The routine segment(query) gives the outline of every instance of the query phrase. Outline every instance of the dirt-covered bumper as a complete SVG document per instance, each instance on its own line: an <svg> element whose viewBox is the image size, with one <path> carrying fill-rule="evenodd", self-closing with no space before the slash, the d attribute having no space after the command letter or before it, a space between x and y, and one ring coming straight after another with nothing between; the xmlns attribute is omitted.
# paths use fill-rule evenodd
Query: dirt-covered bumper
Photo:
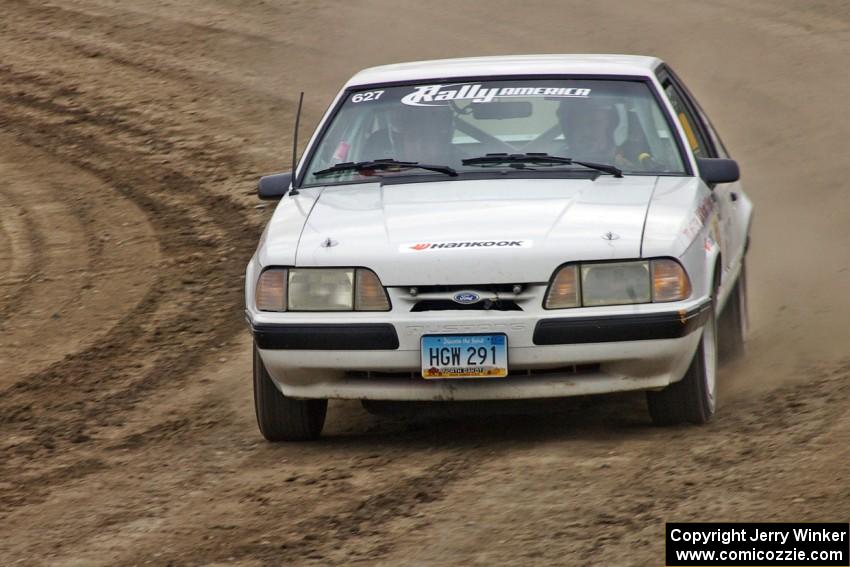
<svg viewBox="0 0 850 567"><path fill-rule="evenodd" d="M518 312L455 312L358 314L353 323L351 314L247 314L262 360L281 391L293 397L404 400L457 400L559 397L663 387L682 378L695 351L703 325L712 312L711 303L705 300L679 303L675 308L659 304L564 311ZM510 373L506 378L427 380L420 377L420 339L425 334L504 333L508 339Z"/></svg>

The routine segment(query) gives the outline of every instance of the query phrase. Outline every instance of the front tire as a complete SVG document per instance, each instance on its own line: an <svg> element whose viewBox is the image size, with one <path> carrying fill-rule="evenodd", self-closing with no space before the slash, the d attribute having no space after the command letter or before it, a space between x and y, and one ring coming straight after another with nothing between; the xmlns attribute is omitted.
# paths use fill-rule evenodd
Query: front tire
<svg viewBox="0 0 850 567"><path fill-rule="evenodd" d="M688 422L696 424L705 424L714 416L716 403L717 339L715 315L713 309L703 329L702 337L693 359L683 379L659 391L647 391L647 399L649 411L652 421L658 425L670 425Z"/></svg>
<svg viewBox="0 0 850 567"><path fill-rule="evenodd" d="M748 330L747 292L746 277L746 267L742 260L741 269L737 280L724 309L718 321L719 338L718 343L721 361L727 363L742 357L746 354L746 338Z"/></svg>
<svg viewBox="0 0 850 567"><path fill-rule="evenodd" d="M255 344L253 350L253 378L255 411L259 428L265 439L272 442L310 440L320 436L325 421L327 406L327 399L304 400L287 397L279 391L265 368Z"/></svg>

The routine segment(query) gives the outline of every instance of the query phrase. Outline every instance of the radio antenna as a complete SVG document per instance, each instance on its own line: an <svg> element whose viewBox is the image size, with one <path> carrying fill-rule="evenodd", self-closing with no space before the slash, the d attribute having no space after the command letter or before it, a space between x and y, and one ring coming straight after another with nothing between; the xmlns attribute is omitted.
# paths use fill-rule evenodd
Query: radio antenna
<svg viewBox="0 0 850 567"><path fill-rule="evenodd" d="M297 195L298 193L296 186L297 178L297 174L296 170L297 164L298 136L303 100L304 96L303 90L300 94L296 113L292 146L292 165L291 169L292 173L292 188L289 193L291 195Z"/></svg>

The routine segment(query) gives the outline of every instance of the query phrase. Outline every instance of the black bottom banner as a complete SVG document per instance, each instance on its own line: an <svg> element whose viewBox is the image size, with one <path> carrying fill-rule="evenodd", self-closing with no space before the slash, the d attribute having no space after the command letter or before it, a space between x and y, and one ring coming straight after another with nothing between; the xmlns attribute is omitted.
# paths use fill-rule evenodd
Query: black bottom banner
<svg viewBox="0 0 850 567"><path fill-rule="evenodd" d="M850 524L844 523L667 523L666 528L666 566L671 567L700 567L704 566L757 567L792 566L811 567L850 566Z"/></svg>

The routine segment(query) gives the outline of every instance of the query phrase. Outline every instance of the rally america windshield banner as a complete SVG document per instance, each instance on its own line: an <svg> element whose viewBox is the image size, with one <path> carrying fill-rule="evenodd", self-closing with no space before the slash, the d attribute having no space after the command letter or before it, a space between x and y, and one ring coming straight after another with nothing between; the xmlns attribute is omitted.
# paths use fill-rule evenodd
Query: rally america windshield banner
<svg viewBox="0 0 850 567"><path fill-rule="evenodd" d="M414 87L414 91L401 98L403 104L411 106L439 106L446 105L453 101L470 101L476 103L487 103L499 98L535 97L556 98L587 98L591 92L591 88L557 87L509 86L495 87L485 87L481 84L445 85L436 84L418 86Z"/></svg>
<svg viewBox="0 0 850 567"><path fill-rule="evenodd" d="M446 106L459 103L491 103L499 100L522 99L543 99L547 100L584 99L611 91L619 92L628 87L628 82L618 81L578 80L562 79L528 79L519 81L483 81L464 83L440 83L402 86L371 90L358 91L351 94L349 100L352 104L399 103L409 107L423 107Z"/></svg>

